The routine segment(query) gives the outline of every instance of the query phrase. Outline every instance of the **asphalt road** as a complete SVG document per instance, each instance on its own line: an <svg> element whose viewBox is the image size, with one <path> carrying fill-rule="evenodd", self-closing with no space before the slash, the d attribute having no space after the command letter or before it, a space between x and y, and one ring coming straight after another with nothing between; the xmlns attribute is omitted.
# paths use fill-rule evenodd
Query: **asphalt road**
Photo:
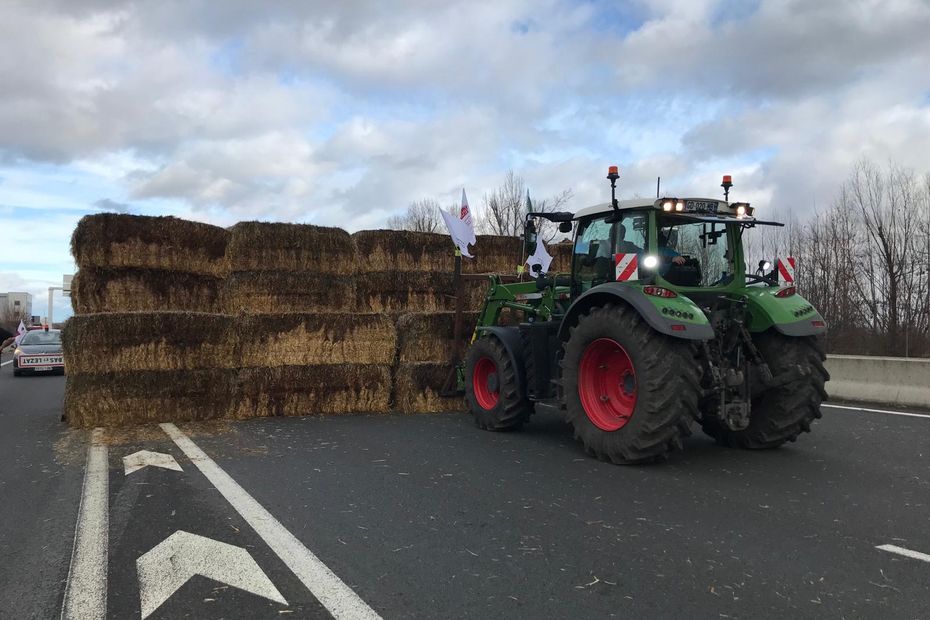
<svg viewBox="0 0 930 620"><path fill-rule="evenodd" d="M828 408L812 434L780 450L754 453L720 448L701 435L686 441L685 451L662 465L620 468L587 458L559 418L540 414L521 433L495 434L476 430L465 415L277 418L226 424L177 426L214 468L155 426L102 436L109 480L105 483L107 526L106 609L109 618L141 617L145 600L164 598L148 618L323 617L349 593L384 618L680 617L917 618L930 616L930 562L877 549L882 544L930 554L930 419ZM60 377L13 379L8 365L0 368L0 554L0 617L54 617L62 606L91 433L66 430L58 420L64 382ZM200 574L182 582L165 598L166 571L146 572L172 540L170 566L184 566L193 553ZM170 455L182 471L151 466L126 474L123 459L141 450ZM289 566L305 557L301 548L330 570L338 585L320 572L307 583ZM344 593L320 603L321 583ZM254 505L216 476L223 471ZM236 576L245 589L222 584ZM245 550L229 561L229 549Z"/></svg>

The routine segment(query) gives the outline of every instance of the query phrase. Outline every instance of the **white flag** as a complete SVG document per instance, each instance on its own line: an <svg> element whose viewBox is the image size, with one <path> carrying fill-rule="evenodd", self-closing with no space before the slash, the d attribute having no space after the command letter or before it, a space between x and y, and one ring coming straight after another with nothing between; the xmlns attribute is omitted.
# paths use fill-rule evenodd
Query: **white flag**
<svg viewBox="0 0 930 620"><path fill-rule="evenodd" d="M535 278L542 274L547 273L552 262L553 258L548 252L543 241L541 236L538 236L536 247L534 254L527 258L526 263L528 265L530 274ZM533 266L538 264L542 269L538 272L533 271Z"/></svg>
<svg viewBox="0 0 930 620"><path fill-rule="evenodd" d="M462 255L469 258L474 258L468 251L468 245L475 245L477 241L474 228L473 220L467 200L464 188L463 187L461 208L458 215L447 213L441 209L441 214L446 225L455 244L459 249Z"/></svg>
<svg viewBox="0 0 930 620"><path fill-rule="evenodd" d="M469 235L466 239L470 245L476 245L476 238L473 219L470 210L464 188L463 189L459 219L466 225Z"/></svg>
<svg viewBox="0 0 930 620"><path fill-rule="evenodd" d="M462 220L441 209L441 214L454 243L459 249L462 255L466 257L472 258L468 251L469 239L469 230L466 224ZM473 239L473 232L471 234Z"/></svg>
<svg viewBox="0 0 930 620"><path fill-rule="evenodd" d="M26 327L23 321L21 320L19 325L17 329L17 335L14 341L16 346L18 346L21 340L27 331Z"/></svg>

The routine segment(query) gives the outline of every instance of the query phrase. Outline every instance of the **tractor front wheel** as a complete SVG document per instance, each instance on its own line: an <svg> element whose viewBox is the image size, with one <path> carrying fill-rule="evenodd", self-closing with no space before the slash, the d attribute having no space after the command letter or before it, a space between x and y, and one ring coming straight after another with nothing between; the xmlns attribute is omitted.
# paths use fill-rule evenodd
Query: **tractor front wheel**
<svg viewBox="0 0 930 620"><path fill-rule="evenodd" d="M475 419L477 426L485 430L500 431L517 429L529 418L533 410L532 404L520 390L517 375L517 370L500 341L495 336L485 335L476 340L471 347L466 359L465 391L467 404Z"/></svg>
<svg viewBox="0 0 930 620"><path fill-rule="evenodd" d="M656 332L630 307L616 305L597 307L580 318L578 324L572 328L561 363L560 400L568 420L587 451L600 459L619 464L630 464L660 459L672 450L681 448L681 438L690 434L690 421L696 415L699 394L700 368L688 343Z"/></svg>

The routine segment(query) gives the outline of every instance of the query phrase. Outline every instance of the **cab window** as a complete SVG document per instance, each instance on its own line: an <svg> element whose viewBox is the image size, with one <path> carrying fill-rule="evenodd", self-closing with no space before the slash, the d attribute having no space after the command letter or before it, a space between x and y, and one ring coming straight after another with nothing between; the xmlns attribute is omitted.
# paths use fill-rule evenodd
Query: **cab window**
<svg viewBox="0 0 930 620"><path fill-rule="evenodd" d="M722 286L732 281L734 271L733 258L725 224L704 222L683 221L677 217L658 217L657 228L658 255L659 261L659 275L669 283L677 286L704 287Z"/></svg>
<svg viewBox="0 0 930 620"><path fill-rule="evenodd" d="M579 225L575 244L573 272L576 284L583 290L616 279L616 255L623 253L642 253L647 244L648 214L643 212L632 211L624 213L620 220L613 223L606 221L609 214L583 221Z"/></svg>

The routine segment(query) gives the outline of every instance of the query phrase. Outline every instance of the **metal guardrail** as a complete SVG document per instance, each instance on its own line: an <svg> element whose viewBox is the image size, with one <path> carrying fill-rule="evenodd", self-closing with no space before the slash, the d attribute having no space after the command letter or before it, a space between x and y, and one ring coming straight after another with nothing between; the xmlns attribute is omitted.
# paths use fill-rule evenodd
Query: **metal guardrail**
<svg viewBox="0 0 930 620"><path fill-rule="evenodd" d="M929 408L930 404L930 359L841 355L829 355L825 364L832 378L826 386L831 398L846 400L865 401L897 405Z"/></svg>

